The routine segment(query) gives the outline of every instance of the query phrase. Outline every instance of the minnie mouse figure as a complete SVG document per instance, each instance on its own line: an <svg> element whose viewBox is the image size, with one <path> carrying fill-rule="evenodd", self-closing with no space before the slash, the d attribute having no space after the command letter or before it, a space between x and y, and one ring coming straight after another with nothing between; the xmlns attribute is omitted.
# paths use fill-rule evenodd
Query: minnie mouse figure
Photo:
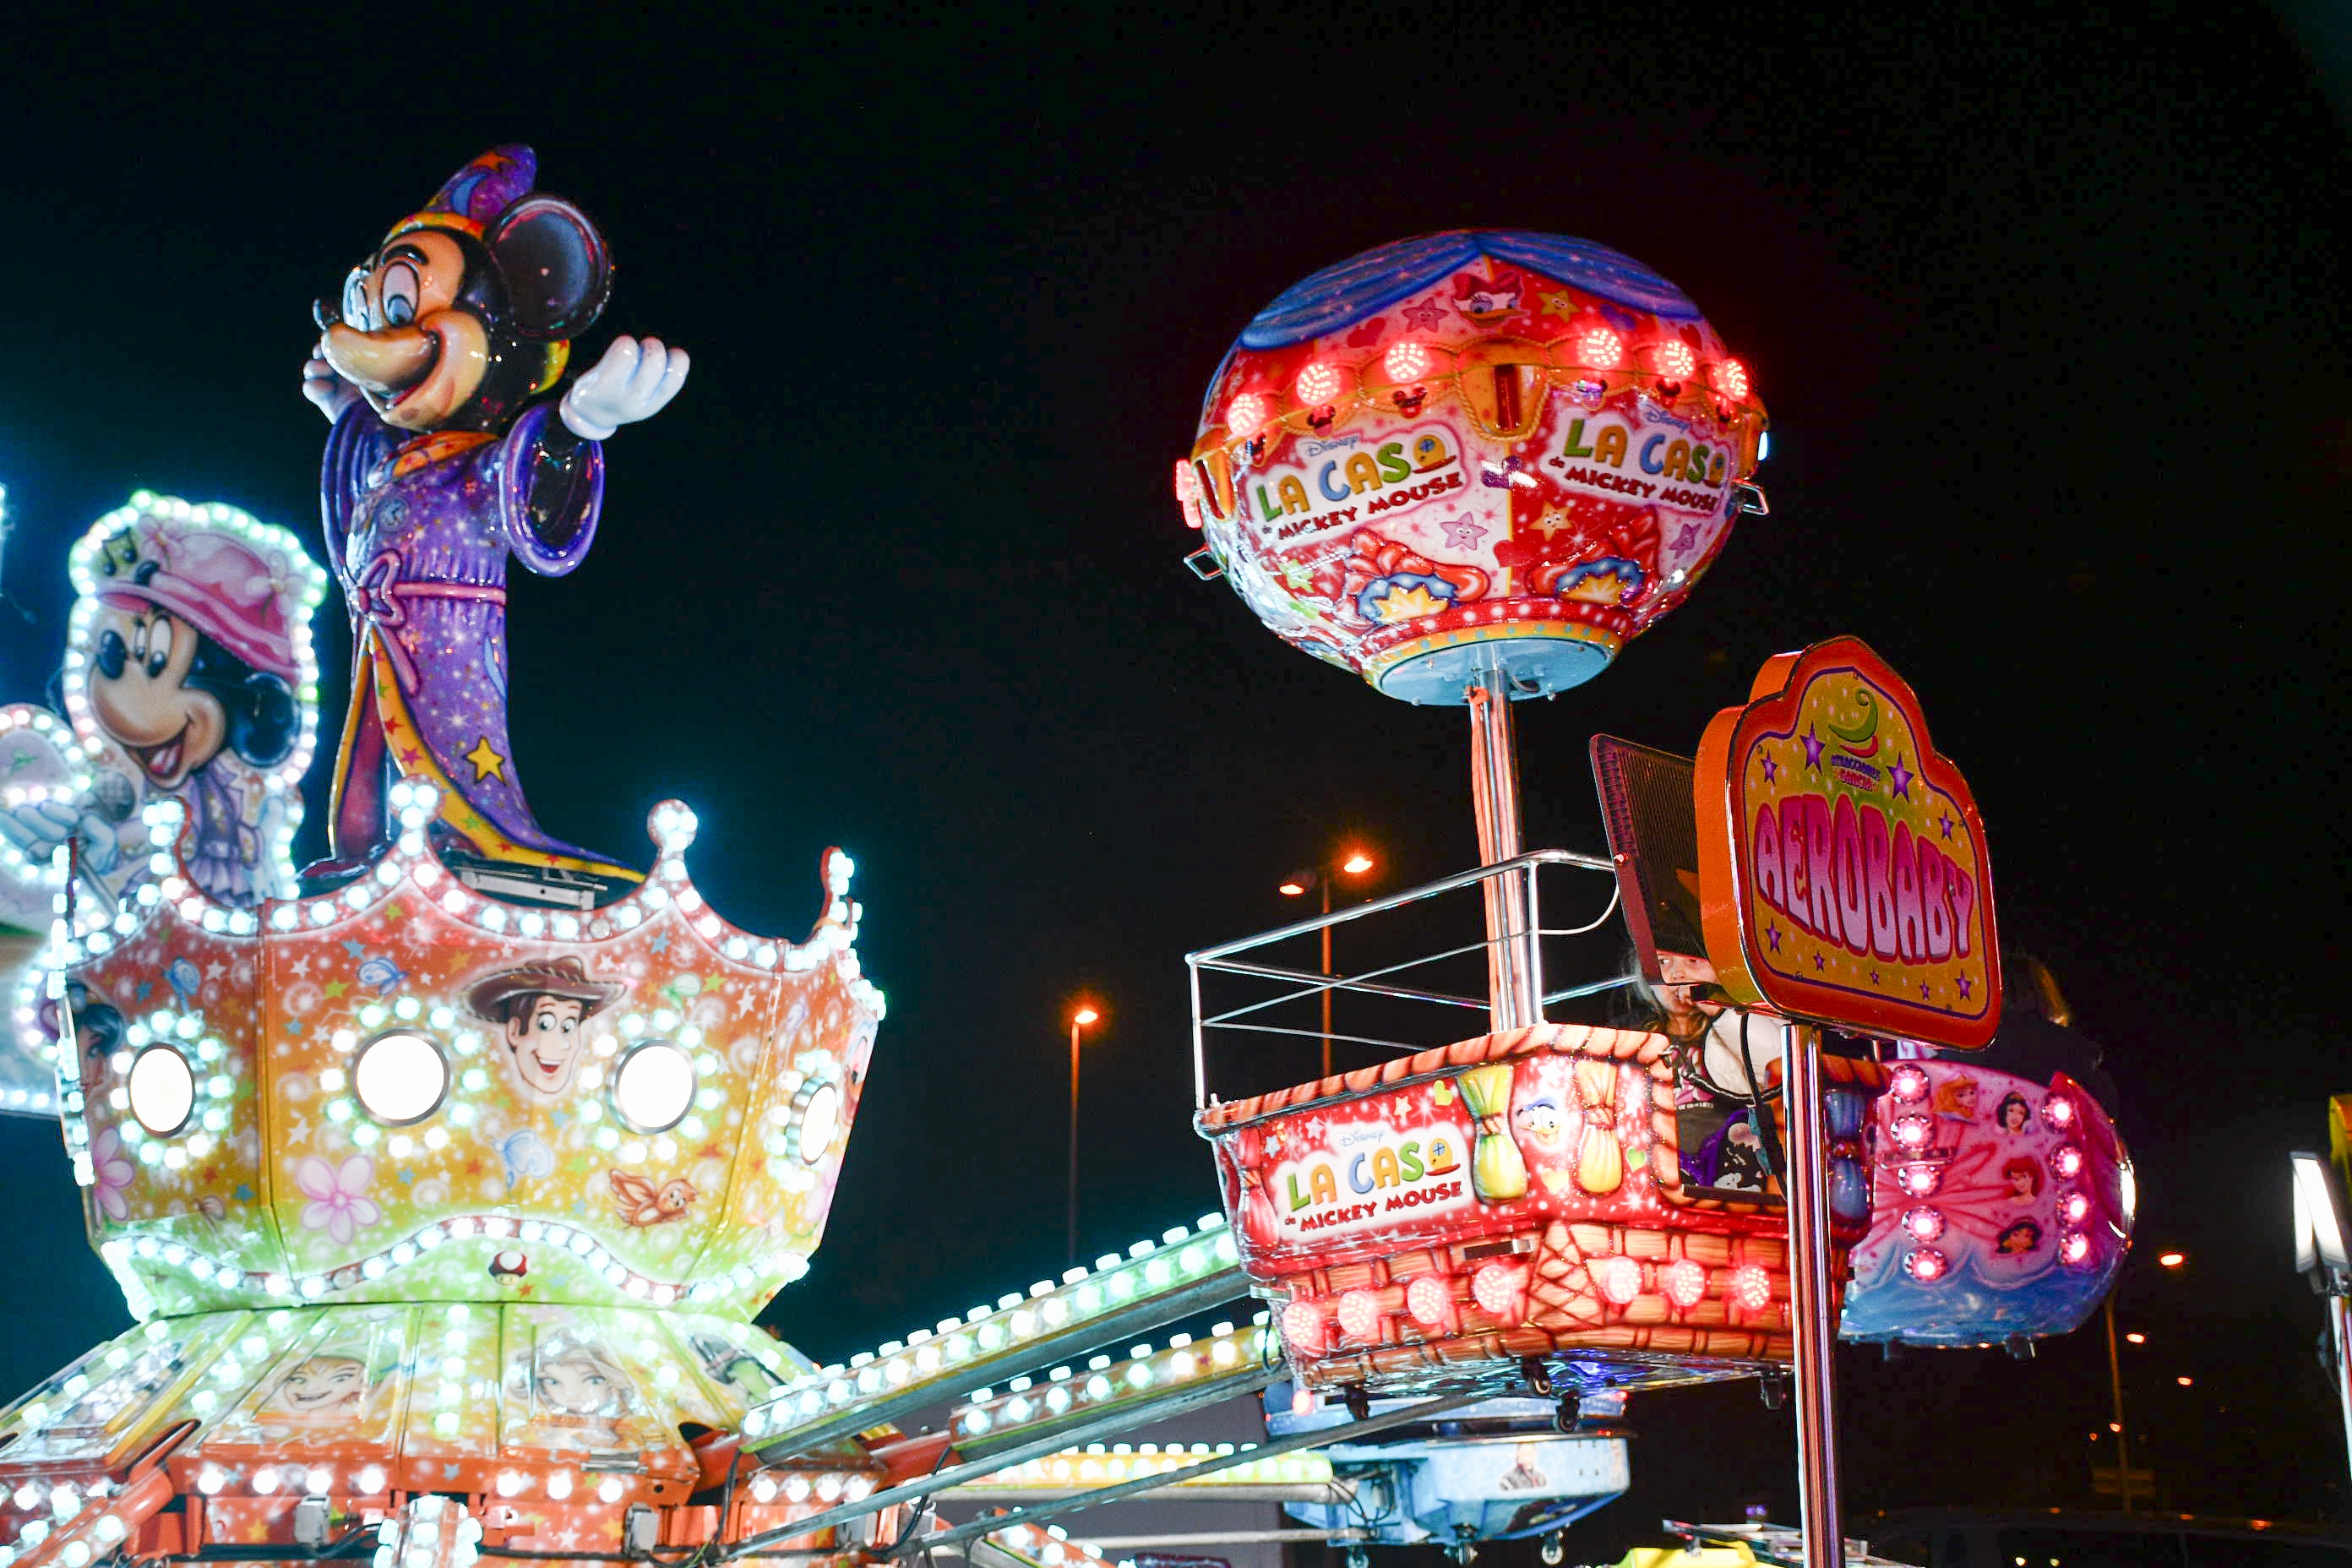
<svg viewBox="0 0 2352 1568"><path fill-rule="evenodd" d="M160 537L97 595L101 609L89 659L88 701L99 729L128 753L144 795L184 795L189 805L194 844L184 863L191 879L219 901L243 907L286 894L268 852L287 810L282 794L263 788L264 775L294 751L302 724L295 695L297 667L279 573L251 546L221 532Z"/></svg>
<svg viewBox="0 0 2352 1568"><path fill-rule="evenodd" d="M0 830L29 861L42 862L70 837L79 841L83 890L108 913L148 871L139 807L154 800L178 800L185 808L193 843L184 863L189 878L217 903L247 908L294 892L287 849L300 810L296 788L316 729L306 614L323 589L323 577L292 536L229 510L143 495L92 529L73 551L69 566L80 596L72 619L63 692L71 726L95 766L74 795L59 792L0 816Z"/></svg>

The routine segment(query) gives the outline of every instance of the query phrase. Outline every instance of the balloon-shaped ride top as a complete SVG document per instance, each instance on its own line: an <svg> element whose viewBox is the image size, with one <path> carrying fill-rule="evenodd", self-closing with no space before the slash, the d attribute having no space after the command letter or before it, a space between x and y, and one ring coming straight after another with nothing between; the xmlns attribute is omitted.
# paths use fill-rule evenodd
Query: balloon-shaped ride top
<svg viewBox="0 0 2352 1568"><path fill-rule="evenodd" d="M1472 674L1497 670L1517 696L1554 693L1591 679L1634 637L1675 607L1721 552L1758 460L1766 420L1748 373L1677 287L1632 258L1585 240L1520 231L1465 230L1397 241L1324 269L1288 289L1249 323L1211 384L1191 458L1176 466L1176 488L1186 514L1251 609L1286 641L1363 676L1383 693L1414 703L1457 704Z"/></svg>

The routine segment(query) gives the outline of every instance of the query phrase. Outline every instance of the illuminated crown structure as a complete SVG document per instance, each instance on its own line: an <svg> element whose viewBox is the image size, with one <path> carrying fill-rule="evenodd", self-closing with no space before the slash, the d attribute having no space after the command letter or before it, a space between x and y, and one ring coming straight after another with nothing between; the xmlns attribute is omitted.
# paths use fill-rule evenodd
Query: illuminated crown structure
<svg viewBox="0 0 2352 1568"><path fill-rule="evenodd" d="M680 1436L680 1426L732 1435L751 1408L810 1366L749 1322L777 1289L801 1277L823 1230L884 1003L858 963L849 857L825 853L823 917L800 944L744 932L711 910L686 869L695 816L675 802L651 814L658 856L646 880L604 907L562 909L503 901L464 885L427 847L431 785L403 782L392 795L404 832L365 876L329 894L236 909L201 892L172 857L104 928L67 934L47 991L18 1008L16 1028L57 1042L66 1135L95 1245L144 1324L65 1369L0 1417L0 1562L85 1563L114 1546L174 1552L223 1542L299 1542L301 1500L341 1520L383 1516L414 1533L426 1493L465 1494L497 1506L461 1516L497 1544L617 1550L630 1509L675 1510L728 1468ZM774 1478L744 1464L741 1526L767 1529L795 1516Z"/></svg>

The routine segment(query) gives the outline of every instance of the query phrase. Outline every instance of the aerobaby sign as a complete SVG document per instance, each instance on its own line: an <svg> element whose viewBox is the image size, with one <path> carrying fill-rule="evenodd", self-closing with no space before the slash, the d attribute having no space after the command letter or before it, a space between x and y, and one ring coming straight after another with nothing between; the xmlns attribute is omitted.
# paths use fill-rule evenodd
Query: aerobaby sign
<svg viewBox="0 0 2352 1568"><path fill-rule="evenodd" d="M1705 944L1722 984L1737 1002L1858 1032L1975 1049L1990 1042L2000 1016L2000 983L1990 868L1979 809L1958 769L1934 751L1917 698L1907 684L1858 638L1840 637L1766 662L1744 708L1722 710L1705 731L1694 773Z"/></svg>

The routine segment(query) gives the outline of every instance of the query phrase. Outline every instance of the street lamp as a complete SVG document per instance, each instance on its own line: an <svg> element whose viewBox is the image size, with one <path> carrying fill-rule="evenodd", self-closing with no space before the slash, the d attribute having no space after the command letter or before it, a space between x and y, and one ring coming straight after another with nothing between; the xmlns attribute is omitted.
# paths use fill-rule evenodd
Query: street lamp
<svg viewBox="0 0 2352 1568"><path fill-rule="evenodd" d="M1375 860L1359 848L1341 851L1329 867L1297 871L1278 885L1277 891L1285 897L1304 897L1311 889L1320 890L1321 913L1327 916L1331 912L1331 888L1334 876L1361 877L1374 869ZM1321 991L1322 1078L1331 1074L1331 988L1327 986ZM1320 973L1327 978L1334 977L1330 927L1328 923L1321 929Z"/></svg>
<svg viewBox="0 0 2352 1568"><path fill-rule="evenodd" d="M1066 1235L1068 1262L1074 1267L1077 1260L1077 1153L1081 1030L1098 1022L1101 1016L1092 1005L1082 1004L1071 1014L1069 1041L1069 1100Z"/></svg>
<svg viewBox="0 0 2352 1568"><path fill-rule="evenodd" d="M2115 1300L2132 1270L2126 1270L2108 1291L2104 1306L2104 1310L2110 1370L2113 1418L2110 1425L2117 1444L2117 1479L2123 1512L2133 1512L2128 1448L2115 1317ZM2187 1258L2180 1251L2168 1249L2158 1254L2154 1260L2157 1267L2168 1272L2184 1267ZM2133 1344L2145 1343L2145 1335L2136 1332L2126 1336Z"/></svg>

